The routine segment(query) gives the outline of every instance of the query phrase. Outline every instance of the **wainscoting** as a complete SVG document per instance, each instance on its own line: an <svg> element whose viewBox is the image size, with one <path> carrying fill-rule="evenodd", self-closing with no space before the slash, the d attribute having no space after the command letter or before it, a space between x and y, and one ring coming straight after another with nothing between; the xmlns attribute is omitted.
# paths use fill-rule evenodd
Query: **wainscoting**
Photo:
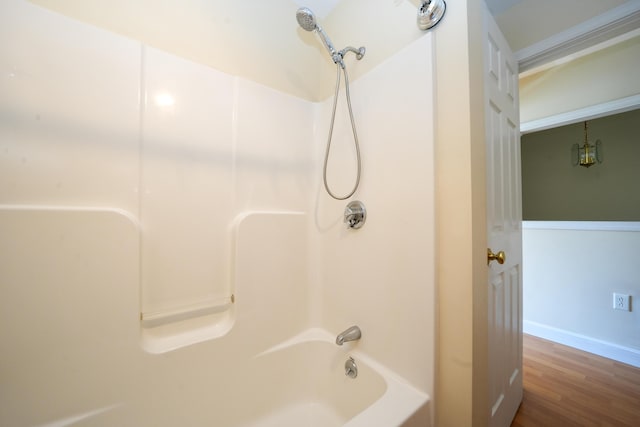
<svg viewBox="0 0 640 427"><path fill-rule="evenodd" d="M640 264L636 258L640 250L640 222L573 222L525 221L523 225L523 326L524 332L640 367L640 336L637 331L640 324L640 308L635 307L633 298L640 298ZM613 310L613 292L631 295L631 311Z"/></svg>

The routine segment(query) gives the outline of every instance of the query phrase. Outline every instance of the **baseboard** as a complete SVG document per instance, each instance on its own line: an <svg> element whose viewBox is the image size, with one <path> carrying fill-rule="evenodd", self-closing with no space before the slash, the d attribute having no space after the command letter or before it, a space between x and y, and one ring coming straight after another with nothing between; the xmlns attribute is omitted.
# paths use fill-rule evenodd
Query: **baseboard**
<svg viewBox="0 0 640 427"><path fill-rule="evenodd" d="M535 322L523 320L523 332L535 336L575 348L623 363L627 364L640 368L640 351L632 348L622 346L575 333Z"/></svg>

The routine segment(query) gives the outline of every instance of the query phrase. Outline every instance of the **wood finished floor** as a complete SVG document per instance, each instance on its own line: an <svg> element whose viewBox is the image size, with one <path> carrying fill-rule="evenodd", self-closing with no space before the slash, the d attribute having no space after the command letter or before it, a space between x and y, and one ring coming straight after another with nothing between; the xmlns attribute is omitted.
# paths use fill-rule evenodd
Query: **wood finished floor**
<svg viewBox="0 0 640 427"><path fill-rule="evenodd" d="M523 367L524 371L524 394L522 403L511 426L516 427L622 426L640 426L640 369L608 359L528 335L524 335Z"/></svg>

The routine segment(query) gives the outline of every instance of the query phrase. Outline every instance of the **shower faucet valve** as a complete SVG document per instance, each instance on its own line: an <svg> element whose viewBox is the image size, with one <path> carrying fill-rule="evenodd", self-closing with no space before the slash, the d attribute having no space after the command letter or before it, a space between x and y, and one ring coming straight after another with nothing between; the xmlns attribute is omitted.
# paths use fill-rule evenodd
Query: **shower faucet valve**
<svg viewBox="0 0 640 427"><path fill-rule="evenodd" d="M346 206L344 214L344 222L347 224L348 228L354 229L358 229L362 227L366 219L366 210L364 204L360 201L352 201Z"/></svg>

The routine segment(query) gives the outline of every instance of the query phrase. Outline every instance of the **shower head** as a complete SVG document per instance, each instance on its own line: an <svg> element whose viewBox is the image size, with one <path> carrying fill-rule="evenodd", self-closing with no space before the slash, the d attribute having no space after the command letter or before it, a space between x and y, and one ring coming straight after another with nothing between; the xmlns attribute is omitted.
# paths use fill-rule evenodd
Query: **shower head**
<svg viewBox="0 0 640 427"><path fill-rule="evenodd" d="M296 14L296 18L299 24L304 30L308 31L312 31L316 29L317 25L315 16L310 9L305 7L302 7L297 10Z"/></svg>
<svg viewBox="0 0 640 427"><path fill-rule="evenodd" d="M417 22L419 29L424 31L430 29L440 22L446 10L446 4L444 0L422 0L422 4L418 12Z"/></svg>
<svg viewBox="0 0 640 427"><path fill-rule="evenodd" d="M332 57L337 53L331 42L326 34L318 24L314 14L308 7L302 7L297 10L296 14L296 18L301 28L307 31L316 31L320 37L323 43L329 52Z"/></svg>

